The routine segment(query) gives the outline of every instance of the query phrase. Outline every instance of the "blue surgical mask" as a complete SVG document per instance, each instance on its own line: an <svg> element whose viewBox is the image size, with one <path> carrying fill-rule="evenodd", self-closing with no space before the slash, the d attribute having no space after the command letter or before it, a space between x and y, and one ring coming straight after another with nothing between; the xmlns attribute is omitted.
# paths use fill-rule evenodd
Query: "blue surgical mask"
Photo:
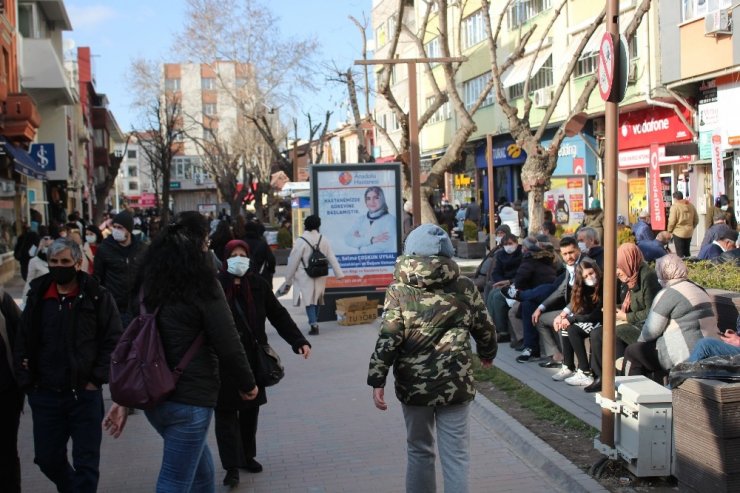
<svg viewBox="0 0 740 493"><path fill-rule="evenodd" d="M578 248L579 248L581 252L585 253L588 252L588 248L585 242L578 242Z"/></svg>
<svg viewBox="0 0 740 493"><path fill-rule="evenodd" d="M249 268L250 263L250 259L247 257L240 257L231 257L227 259L227 272L237 277L241 277L245 275Z"/></svg>

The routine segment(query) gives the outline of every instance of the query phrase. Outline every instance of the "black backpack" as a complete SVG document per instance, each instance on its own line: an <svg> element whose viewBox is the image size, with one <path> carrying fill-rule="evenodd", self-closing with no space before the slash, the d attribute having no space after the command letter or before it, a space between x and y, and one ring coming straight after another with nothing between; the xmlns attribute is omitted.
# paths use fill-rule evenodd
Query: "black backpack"
<svg viewBox="0 0 740 493"><path fill-rule="evenodd" d="M301 262L308 276L312 278L324 277L328 275L329 264L327 258L319 249L319 247L322 236L320 236L316 246L311 245L304 237L299 237L302 239L311 247L312 252L308 260L307 266L303 261L301 257Z"/></svg>

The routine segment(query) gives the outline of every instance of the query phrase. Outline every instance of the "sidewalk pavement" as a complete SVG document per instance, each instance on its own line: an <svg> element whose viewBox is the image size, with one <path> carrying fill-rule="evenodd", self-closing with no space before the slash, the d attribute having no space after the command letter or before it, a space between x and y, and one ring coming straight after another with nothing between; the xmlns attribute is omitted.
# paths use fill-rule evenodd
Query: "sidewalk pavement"
<svg viewBox="0 0 740 493"><path fill-rule="evenodd" d="M241 472L241 484L233 491L282 493L293 492L323 493L334 492L402 492L404 488L405 460L405 430L400 404L388 387L389 410L382 412L374 408L370 389L365 383L369 357L374 348L379 323L342 327L333 322L322 323L319 336L310 338L314 351L307 362L293 353L268 324L268 336L274 348L280 353L286 368L286 377L278 386L268 389L268 403L261 409L257 458L266 468L260 475ZM597 492L606 491L594 480L479 394L471 406L471 492ZM102 443L99 492L153 491L161 460L162 442L140 411L131 416L123 436L117 440L105 436ZM32 424L29 410L22 415L19 438L24 490L42 493L55 491L51 484L33 463ZM209 442L216 466L217 491L227 491L220 483L224 473L220 465L214 435L211 429ZM300 327L308 328L304 309L290 306L291 294L281 298ZM505 369L512 358L505 346L494 363ZM15 280L5 288L19 299L22 285ZM441 467L437 464L438 489L442 491ZM529 369L514 363L520 372ZM284 280L276 276L275 287Z"/></svg>

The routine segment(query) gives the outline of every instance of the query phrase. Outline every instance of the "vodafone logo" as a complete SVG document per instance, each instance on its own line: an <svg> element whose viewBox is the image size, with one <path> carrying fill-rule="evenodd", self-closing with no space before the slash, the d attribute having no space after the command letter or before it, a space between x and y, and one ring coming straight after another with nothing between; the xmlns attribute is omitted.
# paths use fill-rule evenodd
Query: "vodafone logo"
<svg viewBox="0 0 740 493"><path fill-rule="evenodd" d="M627 124L622 125L621 129L623 137L627 137L631 128L633 134L638 135L648 134L656 132L666 131L670 129L670 122L668 118L664 118L662 119L657 119L645 121L641 123L629 125Z"/></svg>

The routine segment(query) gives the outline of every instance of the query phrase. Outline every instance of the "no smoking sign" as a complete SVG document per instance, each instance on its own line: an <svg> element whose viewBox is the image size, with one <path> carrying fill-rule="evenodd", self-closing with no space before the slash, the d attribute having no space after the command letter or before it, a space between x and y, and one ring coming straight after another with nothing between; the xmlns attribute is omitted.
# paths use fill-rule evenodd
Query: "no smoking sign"
<svg viewBox="0 0 740 493"><path fill-rule="evenodd" d="M598 82L600 94L604 101L610 101L613 93L615 73L616 63L615 44L614 35L608 32L604 34L600 43L598 69Z"/></svg>

